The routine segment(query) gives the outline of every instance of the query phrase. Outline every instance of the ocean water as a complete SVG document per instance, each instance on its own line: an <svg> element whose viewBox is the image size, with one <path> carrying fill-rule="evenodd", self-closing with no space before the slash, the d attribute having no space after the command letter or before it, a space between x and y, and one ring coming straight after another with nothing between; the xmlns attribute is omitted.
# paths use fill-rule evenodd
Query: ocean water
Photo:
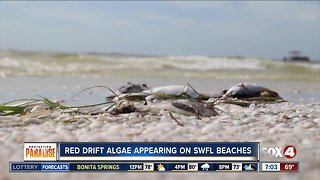
<svg viewBox="0 0 320 180"><path fill-rule="evenodd" d="M250 82L260 84L278 92L284 99L298 103L320 102L320 63L290 63L265 59L230 57L183 56L150 56L115 54L101 54L89 53L85 54L67 53L20 52L14 51L0 51L0 103L6 102L17 99L46 97L52 99L63 99L69 101L66 103L75 105L92 104L104 102L106 94L111 93L103 89L97 89L92 93L89 91L73 99L68 99L74 94L86 88L99 85L103 85L115 89L129 82L138 83L147 83L152 87L167 85L185 85L187 82L200 92L209 92L217 93L235 84L242 82Z"/></svg>
<svg viewBox="0 0 320 180"><path fill-rule="evenodd" d="M277 80L285 80L320 81L320 63L298 63L275 61L268 59L247 58L237 57L217 57L195 56L146 56L117 54L75 53L54 53L34 52L0 51L0 77L19 77L23 76L42 77L102 77L106 78L111 77L149 77L160 78L200 78L223 79L254 79Z"/></svg>

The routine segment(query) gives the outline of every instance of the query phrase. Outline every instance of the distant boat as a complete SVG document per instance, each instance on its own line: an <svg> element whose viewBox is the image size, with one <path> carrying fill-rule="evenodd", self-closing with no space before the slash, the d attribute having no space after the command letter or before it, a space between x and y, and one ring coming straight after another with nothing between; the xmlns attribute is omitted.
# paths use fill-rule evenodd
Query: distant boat
<svg viewBox="0 0 320 180"><path fill-rule="evenodd" d="M301 52L296 50L292 51L291 52L290 50L289 55L288 57L284 57L283 60L286 61L293 62L291 61L304 62L309 62L310 60L311 59L307 56L303 56Z"/></svg>

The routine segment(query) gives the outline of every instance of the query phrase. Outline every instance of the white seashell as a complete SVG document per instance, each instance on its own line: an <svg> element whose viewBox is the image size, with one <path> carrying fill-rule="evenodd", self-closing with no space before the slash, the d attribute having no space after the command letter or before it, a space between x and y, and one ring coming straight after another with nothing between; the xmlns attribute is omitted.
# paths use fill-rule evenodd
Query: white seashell
<svg viewBox="0 0 320 180"><path fill-rule="evenodd" d="M88 126L92 129L97 129L102 127L103 123L102 122L104 121L97 120L93 120L93 122Z"/></svg>
<svg viewBox="0 0 320 180"><path fill-rule="evenodd" d="M42 110L45 110L45 107L42 105L37 105L33 107L30 112L32 112L30 113L34 112Z"/></svg>
<svg viewBox="0 0 320 180"><path fill-rule="evenodd" d="M233 123L235 125L243 125L244 123L240 120L234 120Z"/></svg>
<svg viewBox="0 0 320 180"><path fill-rule="evenodd" d="M320 125L320 118L318 117L319 118L315 118L313 121L319 125Z"/></svg>
<svg viewBox="0 0 320 180"><path fill-rule="evenodd" d="M305 128L310 128L315 126L315 123L311 121L307 121L309 122L306 122L301 126Z"/></svg>

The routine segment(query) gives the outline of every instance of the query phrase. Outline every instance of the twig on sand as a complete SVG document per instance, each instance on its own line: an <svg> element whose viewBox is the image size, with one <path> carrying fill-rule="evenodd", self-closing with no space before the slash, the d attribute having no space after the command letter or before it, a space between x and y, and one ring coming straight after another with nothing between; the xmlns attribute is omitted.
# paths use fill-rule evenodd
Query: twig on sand
<svg viewBox="0 0 320 180"><path fill-rule="evenodd" d="M110 88L106 86L100 85L96 86L94 86L86 88L75 94L68 99L71 99L80 94L83 92L84 92L91 89L98 88L106 88L107 89L115 95L115 96L119 98L119 96Z"/></svg>
<svg viewBox="0 0 320 180"><path fill-rule="evenodd" d="M181 123L174 117L170 111L169 110L169 114L172 119L180 126L184 127L185 126Z"/></svg>

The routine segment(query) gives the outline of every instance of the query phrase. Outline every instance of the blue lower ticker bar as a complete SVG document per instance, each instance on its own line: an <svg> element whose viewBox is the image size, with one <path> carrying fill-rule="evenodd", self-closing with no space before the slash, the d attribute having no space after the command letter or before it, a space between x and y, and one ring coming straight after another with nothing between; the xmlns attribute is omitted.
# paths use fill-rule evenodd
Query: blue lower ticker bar
<svg viewBox="0 0 320 180"><path fill-rule="evenodd" d="M9 172L38 172L42 171L51 172L63 172L70 171L70 164L68 163L39 163L21 162L10 162Z"/></svg>
<svg viewBox="0 0 320 180"><path fill-rule="evenodd" d="M147 162L143 163L103 163L81 162L59 163L40 163L18 162L10 162L10 172L75 172L210 172L214 171L233 172L255 172L259 171L259 163L257 162L213 162L201 162L203 163L196 162L180 162L172 163L174 162L166 163L167 162L161 163L160 162L154 163Z"/></svg>
<svg viewBox="0 0 320 180"><path fill-rule="evenodd" d="M41 163L35 163L19 162L10 162L9 165L9 172L26 172L24 171L28 172L39 171L41 170Z"/></svg>
<svg viewBox="0 0 320 180"><path fill-rule="evenodd" d="M41 171L59 172L68 171L70 171L70 164L68 163L41 163Z"/></svg>

